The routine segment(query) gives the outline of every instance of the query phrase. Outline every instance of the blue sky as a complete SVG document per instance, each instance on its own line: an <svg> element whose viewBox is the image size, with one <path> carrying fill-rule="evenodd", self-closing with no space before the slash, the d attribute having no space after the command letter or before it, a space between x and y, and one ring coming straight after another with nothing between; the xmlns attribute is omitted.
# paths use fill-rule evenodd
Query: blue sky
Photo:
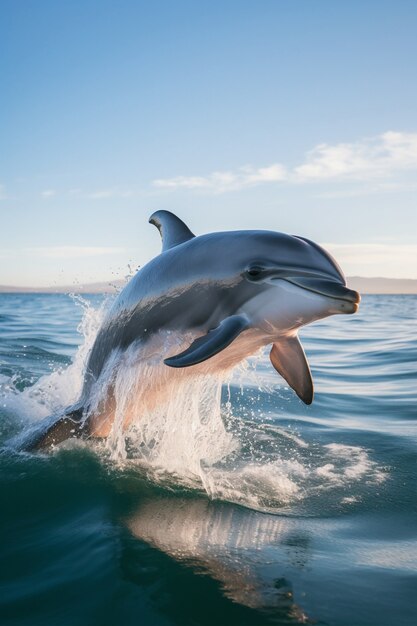
<svg viewBox="0 0 417 626"><path fill-rule="evenodd" d="M366 1L336 2L318 0L134 1L89 0L65 2L0 0L1 103L0 108L0 284L35 285L72 284L125 276L128 264L137 267L159 251L158 233L146 222L152 211L165 208L178 213L196 233L225 229L262 228L301 234L328 246L347 274L417 278L417 36L417 4L413 1Z"/></svg>

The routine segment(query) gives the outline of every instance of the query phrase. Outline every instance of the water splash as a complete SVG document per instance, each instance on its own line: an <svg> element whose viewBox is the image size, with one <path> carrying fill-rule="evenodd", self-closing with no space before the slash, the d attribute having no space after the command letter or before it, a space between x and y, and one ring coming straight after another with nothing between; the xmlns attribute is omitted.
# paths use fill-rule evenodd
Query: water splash
<svg viewBox="0 0 417 626"><path fill-rule="evenodd" d="M79 295L72 295L73 302L82 308L83 316L76 330L82 338L77 349L72 363L66 367L59 367L49 374L42 376L32 385L20 391L12 378L0 385L0 393L3 398L3 407L18 415L24 420L32 422L39 420L73 403L78 399L82 386L86 361L108 306L108 301L104 301L98 308L93 307L86 299Z"/></svg>
<svg viewBox="0 0 417 626"><path fill-rule="evenodd" d="M349 504L355 501L355 495L345 491L362 482L377 483L384 479L384 475L364 448L334 443L324 445L307 441L294 430L272 424L264 417L260 396L247 394L248 389L277 394L276 388L263 386L261 373L263 360L262 353L230 372L210 373L191 368L173 369L163 365L161 355L175 347L177 351L191 342L192 337L180 337L172 333L163 333L145 344L134 343L125 351L114 350L93 390L91 406L92 411L109 411L109 435L96 448L108 464L121 468L133 465L153 480L171 488L179 485L205 492L210 498L234 502L260 511L283 512L322 493L338 493L338 502ZM96 309L81 297L75 297L75 302L83 308L84 314L78 330L82 338L72 364L66 368L61 367L20 392L9 382L0 381L6 406L21 418L33 422L77 401L81 390L87 357L107 308L106 302Z"/></svg>

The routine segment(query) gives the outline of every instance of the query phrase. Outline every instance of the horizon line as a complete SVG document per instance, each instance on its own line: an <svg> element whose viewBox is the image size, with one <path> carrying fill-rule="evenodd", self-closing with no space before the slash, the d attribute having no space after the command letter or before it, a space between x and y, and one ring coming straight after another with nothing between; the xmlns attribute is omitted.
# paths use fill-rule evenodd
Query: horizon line
<svg viewBox="0 0 417 626"><path fill-rule="evenodd" d="M48 294L61 293L65 294L78 293L90 294L109 293L115 292L128 283L131 277L128 279L120 279L89 282L73 284L36 286L0 284L0 293L41 293ZM347 282L354 287L353 283L358 281L358 290L364 293L385 294L412 295L417 293L417 278L408 278L376 276L371 277L354 275L346 277ZM395 291L386 291L389 287ZM407 286L411 290L403 289Z"/></svg>

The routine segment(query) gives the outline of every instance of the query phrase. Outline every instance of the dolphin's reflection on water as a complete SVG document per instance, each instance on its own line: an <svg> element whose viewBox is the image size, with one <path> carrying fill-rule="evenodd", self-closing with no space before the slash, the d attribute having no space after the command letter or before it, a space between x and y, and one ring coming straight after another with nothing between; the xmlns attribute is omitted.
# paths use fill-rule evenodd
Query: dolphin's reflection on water
<svg viewBox="0 0 417 626"><path fill-rule="evenodd" d="M177 561L188 566L196 573L209 576L219 583L225 596L235 603L272 615L276 610L281 616L285 614L293 623L304 623L309 621L301 608L296 605L291 584L285 577L286 570L305 567L309 557L309 536L301 529L299 520L284 518L252 511L227 503L213 502L204 498L161 497L144 502L126 524L134 536L161 551Z"/></svg>

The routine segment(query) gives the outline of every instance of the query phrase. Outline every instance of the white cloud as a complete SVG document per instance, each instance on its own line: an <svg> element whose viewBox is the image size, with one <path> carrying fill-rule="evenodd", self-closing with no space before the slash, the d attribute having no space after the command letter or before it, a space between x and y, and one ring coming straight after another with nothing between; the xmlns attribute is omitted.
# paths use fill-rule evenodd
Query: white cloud
<svg viewBox="0 0 417 626"><path fill-rule="evenodd" d="M93 247L71 246L55 246L51 247L37 247L24 249L28 255L44 258L71 258L92 257L106 255L116 254L124 252L123 248L111 247Z"/></svg>
<svg viewBox="0 0 417 626"><path fill-rule="evenodd" d="M332 254L341 266L346 275L376 276L380 276L396 278L400 276L404 278L417 278L417 244L373 243L363 243L349 244L323 243L322 246Z"/></svg>
<svg viewBox="0 0 417 626"><path fill-rule="evenodd" d="M117 187L113 187L111 188L99 189L91 191L86 191L80 188L72 188L68 190L68 194L74 197L97 200L115 198L129 198L133 196L134 192L128 189L121 189Z"/></svg>
<svg viewBox="0 0 417 626"><path fill-rule="evenodd" d="M86 197L92 199L104 199L112 197L115 193L111 190L99 190L85 194Z"/></svg>
<svg viewBox="0 0 417 626"><path fill-rule="evenodd" d="M393 182L377 181L367 182L367 183L362 182L355 185L350 184L338 185L335 189L334 187L329 191L322 191L316 194L317 198L335 199L380 194L384 194L415 191L417 188L417 181L393 181Z"/></svg>
<svg viewBox="0 0 417 626"><path fill-rule="evenodd" d="M417 169L417 133L404 133L390 131L378 136L352 143L341 143L333 145L325 144L320 144L308 153L306 162L294 169L295 180L300 182L328 180L333 179L352 179L361 180L390 175L401 170Z"/></svg>
<svg viewBox="0 0 417 626"><path fill-rule="evenodd" d="M219 193L228 191L237 190L264 183L276 182L285 180L287 174L285 168L279 164L273 164L267 167L255 168L251 166L244 166L234 171L217 171L205 176L180 176L172 178L154 180L152 184L156 187L168 189L176 189L180 188L189 189L205 189Z"/></svg>
<svg viewBox="0 0 417 626"><path fill-rule="evenodd" d="M128 198L132 196L132 191L128 190L108 189L101 189L103 190L98 190L84 194L84 197L91 199L98 199L119 198Z"/></svg>
<svg viewBox="0 0 417 626"><path fill-rule="evenodd" d="M52 197L56 195L56 191L53 189L48 189L41 192L42 197L47 198L48 198Z"/></svg>
<svg viewBox="0 0 417 626"><path fill-rule="evenodd" d="M220 193L237 190L261 184L286 182L293 184L334 181L366 181L392 177L397 173L417 169L417 134L389 131L377 136L350 143L327 144L321 143L308 152L303 163L291 169L279 163L259 168L249 165L230 171L217 171L204 176L179 176L171 178L160 178L152 181L153 186L162 189L184 189L193 190L197 189ZM385 190L390 191L390 185L401 187L403 183L385 182ZM380 185L379 191L384 191L384 186Z"/></svg>

